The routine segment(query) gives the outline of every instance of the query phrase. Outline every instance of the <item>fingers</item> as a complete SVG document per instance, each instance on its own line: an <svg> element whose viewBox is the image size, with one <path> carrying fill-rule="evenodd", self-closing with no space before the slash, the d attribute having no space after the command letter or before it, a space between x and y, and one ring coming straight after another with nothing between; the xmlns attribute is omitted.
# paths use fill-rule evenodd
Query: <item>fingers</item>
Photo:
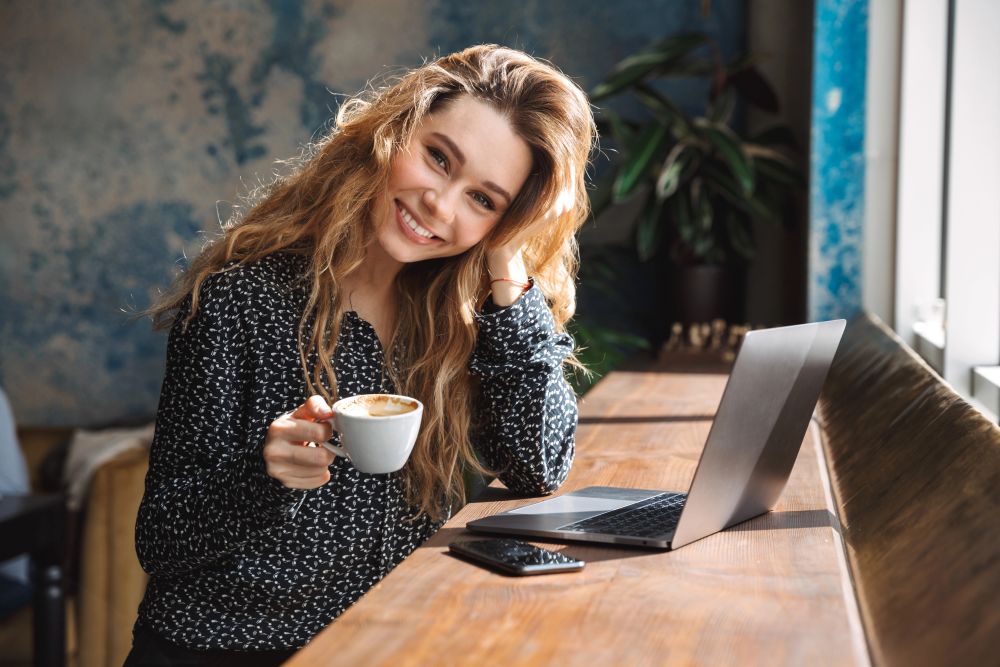
<svg viewBox="0 0 1000 667"><path fill-rule="evenodd" d="M315 394L291 413L278 417L269 426L262 453L268 474L283 483L286 487L303 489L316 488L328 482L330 477L328 468L335 458L334 454L322 447L308 447L303 445L328 441L332 436L332 427L327 421L318 421L332 417L332 411L323 397Z"/></svg>
<svg viewBox="0 0 1000 667"><path fill-rule="evenodd" d="M323 397L319 395L313 395L304 403L297 408L291 414L293 418L315 421L319 419L328 419L333 416L333 412L329 405Z"/></svg>
<svg viewBox="0 0 1000 667"><path fill-rule="evenodd" d="M268 430L268 439L280 440L286 442L298 444L304 444L310 442L323 442L329 440L332 435L332 426L327 422L318 422L313 419L303 418L296 418L291 415L285 415L273 421Z"/></svg>
<svg viewBox="0 0 1000 667"><path fill-rule="evenodd" d="M291 468L299 468L308 469L328 467L336 456L324 447L311 447L281 441L272 443L263 456L266 461Z"/></svg>
<svg viewBox="0 0 1000 667"><path fill-rule="evenodd" d="M268 474L282 482L288 488L315 488L328 482L330 478L329 467L335 456L323 447L308 447L283 441L276 440L265 443L263 454Z"/></svg>

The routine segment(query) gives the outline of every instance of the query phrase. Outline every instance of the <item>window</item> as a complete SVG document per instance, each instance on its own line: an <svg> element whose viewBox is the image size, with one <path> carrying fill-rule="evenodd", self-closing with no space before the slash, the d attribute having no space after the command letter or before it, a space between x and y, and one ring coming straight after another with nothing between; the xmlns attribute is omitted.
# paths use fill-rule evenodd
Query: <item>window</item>
<svg viewBox="0 0 1000 667"><path fill-rule="evenodd" d="M993 419L1000 413L1000 211L1000 79L1000 41L995 37L1000 23L1000 4L992 0L908 0L903 9L900 103L895 309L895 329L959 392Z"/></svg>

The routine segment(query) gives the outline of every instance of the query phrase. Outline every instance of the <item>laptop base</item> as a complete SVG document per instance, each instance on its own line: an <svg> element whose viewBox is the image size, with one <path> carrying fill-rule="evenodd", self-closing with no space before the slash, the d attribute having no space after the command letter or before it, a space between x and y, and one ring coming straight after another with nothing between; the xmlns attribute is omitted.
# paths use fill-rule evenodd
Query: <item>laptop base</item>
<svg viewBox="0 0 1000 667"><path fill-rule="evenodd" d="M567 529L570 525L650 500L669 492L665 491L593 486L503 513L469 522L466 527L473 532L482 533L533 536L550 539L637 546L660 549L669 549L673 531L657 535L645 536L623 535Z"/></svg>

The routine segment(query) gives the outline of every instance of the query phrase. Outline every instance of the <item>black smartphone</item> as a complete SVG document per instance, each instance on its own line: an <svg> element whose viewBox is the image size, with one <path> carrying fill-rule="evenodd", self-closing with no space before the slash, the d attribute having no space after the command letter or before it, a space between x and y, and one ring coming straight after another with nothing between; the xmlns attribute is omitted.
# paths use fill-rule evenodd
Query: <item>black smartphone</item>
<svg viewBox="0 0 1000 667"><path fill-rule="evenodd" d="M585 562L514 539L502 538L472 541L452 542L449 546L450 552L479 563L491 566L505 573L515 575L530 575L562 572L579 571L584 567Z"/></svg>

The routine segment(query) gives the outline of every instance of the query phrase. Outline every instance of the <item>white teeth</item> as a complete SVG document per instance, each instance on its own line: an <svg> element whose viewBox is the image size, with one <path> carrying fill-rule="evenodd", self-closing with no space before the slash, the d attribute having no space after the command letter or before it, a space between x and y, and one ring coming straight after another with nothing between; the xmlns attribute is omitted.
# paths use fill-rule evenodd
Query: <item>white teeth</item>
<svg viewBox="0 0 1000 667"><path fill-rule="evenodd" d="M398 209L400 212L401 216L406 223L414 232L423 237L428 238L434 238L435 236L433 233L419 225L413 217L409 214L407 210L400 206Z"/></svg>

